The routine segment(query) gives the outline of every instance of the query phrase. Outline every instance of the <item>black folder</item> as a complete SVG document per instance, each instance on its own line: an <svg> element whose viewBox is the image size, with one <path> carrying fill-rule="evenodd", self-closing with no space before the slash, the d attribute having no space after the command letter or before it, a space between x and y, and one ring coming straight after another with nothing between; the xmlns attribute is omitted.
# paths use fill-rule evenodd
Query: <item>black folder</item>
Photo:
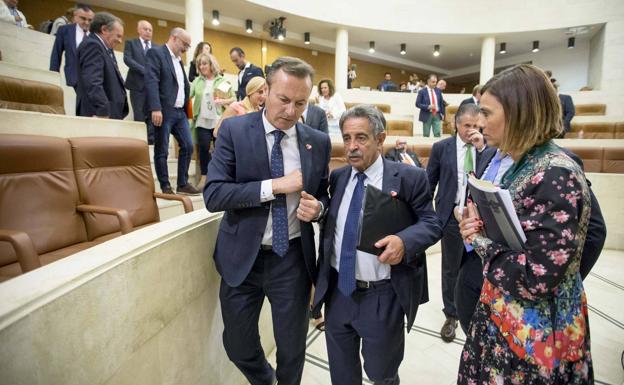
<svg viewBox="0 0 624 385"><path fill-rule="evenodd" d="M374 246L375 243L388 235L392 235L415 223L417 219L412 210L410 205L396 197L392 197L391 195L380 190L371 185L367 185L365 195L362 207L363 211L360 221L360 229L357 250L376 255L380 255L384 250Z"/></svg>

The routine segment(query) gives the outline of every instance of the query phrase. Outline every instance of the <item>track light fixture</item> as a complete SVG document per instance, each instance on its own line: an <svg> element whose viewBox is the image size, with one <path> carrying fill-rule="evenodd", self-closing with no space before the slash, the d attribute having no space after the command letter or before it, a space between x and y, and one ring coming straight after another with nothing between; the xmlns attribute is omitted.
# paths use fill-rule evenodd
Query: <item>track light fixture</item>
<svg viewBox="0 0 624 385"><path fill-rule="evenodd" d="M440 55L440 45L436 44L437 45L434 45L433 57L434 56L436 57Z"/></svg>
<svg viewBox="0 0 624 385"><path fill-rule="evenodd" d="M253 32L253 23L251 19L247 19L246 22L246 32L250 34Z"/></svg>
<svg viewBox="0 0 624 385"><path fill-rule="evenodd" d="M506 47L506 43L504 42L502 43L500 43L500 48L499 52L500 54L504 54L507 53Z"/></svg>
<svg viewBox="0 0 624 385"><path fill-rule="evenodd" d="M217 10L213 10L212 12L213 16L212 23L214 26L218 26L220 24L219 17L219 11Z"/></svg>
<svg viewBox="0 0 624 385"><path fill-rule="evenodd" d="M532 52L535 53L539 51L539 41L535 40L537 41L533 41L533 45Z"/></svg>
<svg viewBox="0 0 624 385"><path fill-rule="evenodd" d="M310 32L305 32L304 35L304 44L309 45L310 43Z"/></svg>
<svg viewBox="0 0 624 385"><path fill-rule="evenodd" d="M567 48L570 49L571 49L575 47L575 37L570 37L569 39L568 37L568 41Z"/></svg>
<svg viewBox="0 0 624 385"><path fill-rule="evenodd" d="M401 43L400 46L400 53L401 55L405 55L406 53L406 43Z"/></svg>
<svg viewBox="0 0 624 385"><path fill-rule="evenodd" d="M281 41L285 39L286 35L286 29L283 24L286 19L285 17L280 17L275 19L270 22L270 26L269 28L270 34L273 39L277 39Z"/></svg>
<svg viewBox="0 0 624 385"><path fill-rule="evenodd" d="M369 44L369 53L374 53L375 51L375 43L374 41L370 41Z"/></svg>

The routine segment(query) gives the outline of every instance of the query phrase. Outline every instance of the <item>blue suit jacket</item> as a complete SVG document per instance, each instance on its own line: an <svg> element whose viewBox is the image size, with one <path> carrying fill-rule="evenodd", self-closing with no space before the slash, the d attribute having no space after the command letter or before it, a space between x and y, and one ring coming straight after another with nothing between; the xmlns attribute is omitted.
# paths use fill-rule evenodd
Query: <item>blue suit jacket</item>
<svg viewBox="0 0 624 385"><path fill-rule="evenodd" d="M426 87L418 91L415 106L420 109L419 117L419 121L425 122L431 117L431 112L428 108L431 103L428 91ZM436 97L438 102L439 110L439 114L441 115L441 119L443 119L445 115L445 107L443 97L441 92L438 88L434 88L434 92L436 93Z"/></svg>
<svg viewBox="0 0 624 385"><path fill-rule="evenodd" d="M405 255L402 262L391 267L391 283L403 310L407 317L407 330L409 331L414 321L419 304L429 301L425 250L439 240L442 234L441 226L432 206L430 193L425 170L408 165L384 160L383 167L382 191L388 193L392 191L397 192L397 198L403 200L409 204L417 218L417 222L396 234L404 241ZM339 209L345 189L353 168L349 165L333 171L330 177L330 204L325 219L321 239L319 262L319 272L315 287L314 306L319 308L326 298L331 268L330 260L334 252L334 233Z"/></svg>
<svg viewBox="0 0 624 385"><path fill-rule="evenodd" d="M165 44L148 50L146 56L146 64L145 85L146 99L145 112L160 111L164 112L173 110L178 90L178 85L175 73L174 65L169 50ZM185 73L184 76L184 103L183 107L187 105L190 92L190 86ZM182 71L184 72L184 67L182 64Z"/></svg>
<svg viewBox="0 0 624 385"><path fill-rule="evenodd" d="M328 123L325 111L316 105L308 104L306 117L304 117L305 121L305 124L315 129L328 134Z"/></svg>
<svg viewBox="0 0 624 385"><path fill-rule="evenodd" d="M65 53L65 62L64 71L66 79L66 83L68 86L75 87L78 82L78 62L76 42L76 24L72 23L60 27L57 32L50 59L50 65L49 69L52 71L59 72L61 64L63 51Z"/></svg>
<svg viewBox="0 0 624 385"><path fill-rule="evenodd" d="M570 132L571 128L571 121L575 115L575 108L571 95L559 94L559 98L561 106L562 112L562 117L564 129L565 133Z"/></svg>
<svg viewBox="0 0 624 385"><path fill-rule="evenodd" d="M240 285L250 272L260 248L261 242L270 212L270 202L260 202L261 181L271 179L269 160L261 111L225 119L220 127L218 140L208 170L206 186L203 193L206 206L210 212L225 211L219 230L214 255L217 270L229 286L236 287ZM328 165L331 153L331 145L329 136L298 122L296 128L302 169L304 190L323 203L324 207L328 207ZM316 258L313 223L300 222L303 255L311 280L316 279Z"/></svg>
<svg viewBox="0 0 624 385"><path fill-rule="evenodd" d="M250 79L257 76L264 77L262 69L252 64L248 67L250 68L245 69L241 79L238 83L237 94L238 101L244 99L246 95L246 86Z"/></svg>
<svg viewBox="0 0 624 385"><path fill-rule="evenodd" d="M435 208L443 227L446 225L453 211L455 204L455 200L457 193L457 163L456 136L452 136L443 140L437 142L433 145L427 167L427 173L432 194L438 185L438 189L435 199ZM481 152L476 151L476 162L477 168L474 172L478 175L481 174L497 150L492 147L487 147ZM482 158L487 161L483 162Z"/></svg>
<svg viewBox="0 0 624 385"><path fill-rule="evenodd" d="M125 84L125 87L130 90L136 91L140 91L144 90L145 80L146 52L145 54L140 38L126 40L124 48L124 62L129 68ZM158 47L152 41L152 48Z"/></svg>
<svg viewBox="0 0 624 385"><path fill-rule="evenodd" d="M82 116L108 116L113 119L122 119L128 114L129 110L124 82L115 61L109 55L108 50L95 34L90 34L80 45L78 49L78 60L77 115Z"/></svg>

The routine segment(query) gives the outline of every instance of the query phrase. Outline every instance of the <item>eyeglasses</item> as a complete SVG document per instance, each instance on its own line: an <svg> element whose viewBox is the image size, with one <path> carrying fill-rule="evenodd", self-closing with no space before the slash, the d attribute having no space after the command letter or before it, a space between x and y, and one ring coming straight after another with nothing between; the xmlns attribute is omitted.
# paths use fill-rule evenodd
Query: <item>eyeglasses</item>
<svg viewBox="0 0 624 385"><path fill-rule="evenodd" d="M176 38L181 41L184 47L187 48L187 49L191 47L191 43L189 42L187 42L182 39L178 37Z"/></svg>

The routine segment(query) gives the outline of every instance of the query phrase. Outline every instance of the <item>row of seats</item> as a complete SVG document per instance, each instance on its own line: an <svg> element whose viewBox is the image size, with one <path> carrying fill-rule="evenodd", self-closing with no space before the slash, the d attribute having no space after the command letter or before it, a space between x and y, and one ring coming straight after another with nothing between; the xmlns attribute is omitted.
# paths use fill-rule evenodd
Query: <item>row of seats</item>
<svg viewBox="0 0 624 385"><path fill-rule="evenodd" d="M582 123L572 122L570 132L566 133L565 138L603 139L624 139L624 122L592 122Z"/></svg>
<svg viewBox="0 0 624 385"><path fill-rule="evenodd" d="M20 79L7 76L0 76L0 108L58 114L65 115L63 90L58 86L42 82L24 79Z"/></svg>
<svg viewBox="0 0 624 385"><path fill-rule="evenodd" d="M374 106L382 112L385 113L391 113L391 105L387 104L371 104ZM347 109L362 103L346 103L345 101L345 106Z"/></svg>
<svg viewBox="0 0 624 385"><path fill-rule="evenodd" d="M135 139L98 137L64 138L30 135L0 134L0 281L5 280L83 250L120 235L159 221L159 213L156 198L181 201L186 212L192 211L192 201L187 197L165 194L155 192L148 147L145 141Z"/></svg>
<svg viewBox="0 0 624 385"><path fill-rule="evenodd" d="M604 173L624 173L624 148L618 147L600 147L578 146L568 146L568 148L583 160L585 172ZM348 164L345 157L344 148L343 144L339 142L332 142L332 155L330 163L330 171ZM432 144L415 144L408 147L417 154L424 168L426 167L431 153ZM386 142L383 147L384 154L394 147L394 143Z"/></svg>

